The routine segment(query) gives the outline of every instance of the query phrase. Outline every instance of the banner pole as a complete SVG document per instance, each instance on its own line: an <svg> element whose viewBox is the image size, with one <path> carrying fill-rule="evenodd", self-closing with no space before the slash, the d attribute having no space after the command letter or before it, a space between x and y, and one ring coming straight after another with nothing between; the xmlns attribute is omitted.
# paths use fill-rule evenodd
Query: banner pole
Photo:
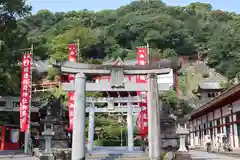
<svg viewBox="0 0 240 160"><path fill-rule="evenodd" d="M78 38L77 43L77 62L80 63L81 63L81 56L80 53L81 55L80 50L80 40Z"/></svg>
<svg viewBox="0 0 240 160"><path fill-rule="evenodd" d="M31 77L30 84L30 99L29 106L28 121L28 128L26 132L25 131L24 147L24 153L26 154L30 153L30 148L29 148L30 146L29 141L31 137L31 124L30 126L31 120L31 114L32 102L31 104L32 100L32 75L33 59L33 44L32 44L30 49L31 55L32 53L31 60L31 72L30 72L31 74L30 79Z"/></svg>

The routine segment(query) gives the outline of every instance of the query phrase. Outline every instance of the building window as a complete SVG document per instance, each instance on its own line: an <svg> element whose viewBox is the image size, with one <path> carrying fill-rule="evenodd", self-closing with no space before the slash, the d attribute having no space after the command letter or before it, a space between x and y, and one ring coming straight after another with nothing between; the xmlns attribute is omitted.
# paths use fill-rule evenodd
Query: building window
<svg viewBox="0 0 240 160"><path fill-rule="evenodd" d="M14 101L13 104L14 109L15 108L19 108L20 106L20 102L18 101Z"/></svg>
<svg viewBox="0 0 240 160"><path fill-rule="evenodd" d="M204 133L204 135L207 135L207 130L205 128Z"/></svg>
<svg viewBox="0 0 240 160"><path fill-rule="evenodd" d="M0 101L0 107L6 107L6 101Z"/></svg>
<svg viewBox="0 0 240 160"><path fill-rule="evenodd" d="M217 125L220 125L220 119L217 120Z"/></svg>
<svg viewBox="0 0 240 160"><path fill-rule="evenodd" d="M209 122L209 126L210 128L214 125L213 124L212 122Z"/></svg>
<svg viewBox="0 0 240 160"><path fill-rule="evenodd" d="M205 125L204 123L203 128L206 129L206 124Z"/></svg>
<svg viewBox="0 0 240 160"><path fill-rule="evenodd" d="M215 122L213 120L212 122L212 127L214 127L215 126Z"/></svg>
<svg viewBox="0 0 240 160"><path fill-rule="evenodd" d="M211 98L212 96L212 94L210 93L208 93L208 98Z"/></svg>
<svg viewBox="0 0 240 160"><path fill-rule="evenodd" d="M226 116L225 119L225 123L230 123L230 119L229 116Z"/></svg>
<svg viewBox="0 0 240 160"><path fill-rule="evenodd" d="M237 112L236 115L236 120L240 120L240 112Z"/></svg>
<svg viewBox="0 0 240 160"><path fill-rule="evenodd" d="M210 129L210 134L212 140L213 137L213 129Z"/></svg>
<svg viewBox="0 0 240 160"><path fill-rule="evenodd" d="M226 133L228 138L228 140L231 134L230 126L228 124L226 127Z"/></svg>
<svg viewBox="0 0 240 160"><path fill-rule="evenodd" d="M195 135L196 136L198 136L198 132L196 130Z"/></svg>
<svg viewBox="0 0 240 160"><path fill-rule="evenodd" d="M41 102L31 102L32 107L31 105L31 107L35 108L39 108L41 104L39 103Z"/></svg>
<svg viewBox="0 0 240 160"><path fill-rule="evenodd" d="M219 126L217 129L217 133L221 133L221 128Z"/></svg>

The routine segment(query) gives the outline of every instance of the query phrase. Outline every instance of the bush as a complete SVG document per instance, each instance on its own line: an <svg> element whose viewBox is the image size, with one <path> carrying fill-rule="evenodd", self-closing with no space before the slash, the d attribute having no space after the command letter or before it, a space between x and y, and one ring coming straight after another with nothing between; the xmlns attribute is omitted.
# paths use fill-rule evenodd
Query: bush
<svg viewBox="0 0 240 160"><path fill-rule="evenodd" d="M166 157L166 152L163 151L161 155L161 160L164 160L165 155Z"/></svg>
<svg viewBox="0 0 240 160"><path fill-rule="evenodd" d="M110 140L96 140L95 143L96 146L121 146L121 141L119 140L114 140L108 139ZM123 146L124 146L128 145L125 143L127 142L123 140Z"/></svg>
<svg viewBox="0 0 240 160"><path fill-rule="evenodd" d="M94 142L96 147L97 146L121 146L121 141L119 140L114 140L108 139L110 140L95 140ZM135 140L134 142L134 146L140 146L143 142L140 140ZM127 146L127 141L125 140L123 140L123 146Z"/></svg>

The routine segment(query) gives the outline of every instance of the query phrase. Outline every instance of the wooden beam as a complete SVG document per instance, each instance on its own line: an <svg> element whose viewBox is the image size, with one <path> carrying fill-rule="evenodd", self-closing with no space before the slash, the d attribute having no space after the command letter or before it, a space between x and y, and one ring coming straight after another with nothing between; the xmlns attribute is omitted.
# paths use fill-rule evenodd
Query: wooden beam
<svg viewBox="0 0 240 160"><path fill-rule="evenodd" d="M86 97L86 102L89 103L108 103L109 101L113 101L113 103L137 103L142 102L142 100L141 96L134 96L132 97L101 97L97 98L91 97Z"/></svg>
<svg viewBox="0 0 240 160"><path fill-rule="evenodd" d="M131 91L129 92L134 91L147 91L147 84L128 83L125 83L124 88L110 88L112 87L108 84L89 83L86 83L86 91L100 91L98 92L107 91ZM72 83L62 83L62 88L63 90L68 92L71 91L75 91L74 84Z"/></svg>
<svg viewBox="0 0 240 160"><path fill-rule="evenodd" d="M64 73L74 73L72 74L81 73L79 72L84 73L88 75L101 75L103 76L110 75L111 71L112 70L98 69L80 69L65 67L61 67L61 71ZM147 75L149 73L154 73L158 75L165 74L169 74L171 70L170 68L164 68L162 69L148 69L132 70L127 70L127 69L123 71L124 75Z"/></svg>
<svg viewBox="0 0 240 160"><path fill-rule="evenodd" d="M127 112L128 110L127 106L122 106L120 107L115 107L114 109L110 110L107 108L96 108L94 109L96 113L105 113L114 112L112 113L119 112ZM0 107L0 111L4 111L19 112L20 110L20 108L10 108ZM133 113L138 113L141 109L140 107L133 107ZM32 108L31 111L32 113L37 112L40 110L37 108ZM86 109L86 112L89 112L90 108L88 106Z"/></svg>

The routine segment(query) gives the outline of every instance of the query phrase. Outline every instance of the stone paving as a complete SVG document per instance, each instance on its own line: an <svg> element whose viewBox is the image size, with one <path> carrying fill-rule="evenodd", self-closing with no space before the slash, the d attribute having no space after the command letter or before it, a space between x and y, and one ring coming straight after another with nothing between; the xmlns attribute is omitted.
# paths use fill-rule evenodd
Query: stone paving
<svg viewBox="0 0 240 160"><path fill-rule="evenodd" d="M192 155L192 159L195 160L239 160L239 157L235 157L224 155L212 153L208 153L204 151L201 151L191 150L190 153ZM22 154L22 151L0 151L0 160L38 160L37 158ZM98 154L107 154L111 153L118 154L124 153L125 156L128 157L127 155L129 155L129 156L134 153L140 154L141 156L141 151L138 150L138 148L135 148L135 151L131 153L130 154L124 146L123 148L117 147L111 148L111 152L108 151L110 151L109 147L98 147L94 149L93 153Z"/></svg>
<svg viewBox="0 0 240 160"><path fill-rule="evenodd" d="M192 154L192 159L195 160L239 160L239 158L236 158L224 155L217 154L205 152L203 151L199 151L194 150L190 151L191 156Z"/></svg>
<svg viewBox="0 0 240 160"><path fill-rule="evenodd" d="M27 155L23 154L22 151L0 151L0 160L37 160L37 158Z"/></svg>

